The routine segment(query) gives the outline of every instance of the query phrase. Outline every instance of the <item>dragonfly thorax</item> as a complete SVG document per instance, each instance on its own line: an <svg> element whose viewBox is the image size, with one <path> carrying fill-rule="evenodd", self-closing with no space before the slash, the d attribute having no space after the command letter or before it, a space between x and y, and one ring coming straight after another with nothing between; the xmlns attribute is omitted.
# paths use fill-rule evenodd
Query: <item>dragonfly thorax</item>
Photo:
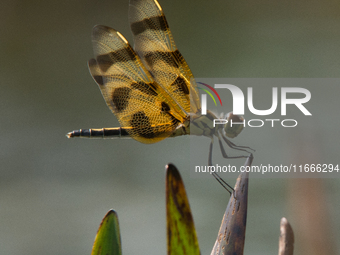
<svg viewBox="0 0 340 255"><path fill-rule="evenodd" d="M206 115L196 114L192 114L190 117L190 135L205 136L212 138L214 135L218 130L219 129L224 127L222 125L214 127L214 119L218 119L215 115L215 114L208 110Z"/></svg>
<svg viewBox="0 0 340 255"><path fill-rule="evenodd" d="M224 118L218 118L215 114L208 110L206 115L196 114L192 114L190 117L190 125L186 131L188 134L200 136L206 136L211 138L219 132L223 132L227 137L232 138L236 137L243 129L243 125L239 123L244 123L244 118L241 116L235 115L231 112L227 114Z"/></svg>

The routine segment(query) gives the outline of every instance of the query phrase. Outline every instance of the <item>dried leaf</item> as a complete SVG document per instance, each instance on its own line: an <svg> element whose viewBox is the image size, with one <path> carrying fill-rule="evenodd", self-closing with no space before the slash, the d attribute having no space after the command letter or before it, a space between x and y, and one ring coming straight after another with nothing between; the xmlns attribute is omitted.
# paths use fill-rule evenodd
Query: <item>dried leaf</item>
<svg viewBox="0 0 340 255"><path fill-rule="evenodd" d="M279 255L293 255L294 243L294 234L292 229L287 219L283 217L281 220L280 225L280 229L279 248Z"/></svg>
<svg viewBox="0 0 340 255"><path fill-rule="evenodd" d="M236 182L234 189L235 191L230 198L224 215L222 221L219 232L212 251L211 255L222 255L236 254L241 255L243 254L245 237L247 210L248 186L248 178L249 174L245 172L240 174ZM251 166L253 157L251 153L245 162L245 166Z"/></svg>

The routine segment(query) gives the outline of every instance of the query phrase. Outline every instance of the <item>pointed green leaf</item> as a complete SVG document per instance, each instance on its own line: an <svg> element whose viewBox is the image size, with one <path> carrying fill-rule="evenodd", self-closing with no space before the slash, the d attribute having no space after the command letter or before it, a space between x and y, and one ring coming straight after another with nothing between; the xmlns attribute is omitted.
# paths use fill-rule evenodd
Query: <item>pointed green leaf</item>
<svg viewBox="0 0 340 255"><path fill-rule="evenodd" d="M191 211L182 179L178 171L174 165L170 164L167 166L166 187L166 196L167 218L167 237L168 255L180 255L185 254L196 255L200 255L199 247Z"/></svg>
<svg viewBox="0 0 340 255"><path fill-rule="evenodd" d="M210 255L227 255L236 254L241 255L243 254L245 237L247 210L248 184L248 173L241 173L238 178L235 185L234 189L235 191L230 198L224 215L222 221L219 232L212 251ZM245 166L250 166L252 162L253 157L252 154L246 159Z"/></svg>
<svg viewBox="0 0 340 255"><path fill-rule="evenodd" d="M120 232L119 228L118 217L115 211L111 209L105 216L102 221L98 230L93 246L91 255L122 255L121 248Z"/></svg>

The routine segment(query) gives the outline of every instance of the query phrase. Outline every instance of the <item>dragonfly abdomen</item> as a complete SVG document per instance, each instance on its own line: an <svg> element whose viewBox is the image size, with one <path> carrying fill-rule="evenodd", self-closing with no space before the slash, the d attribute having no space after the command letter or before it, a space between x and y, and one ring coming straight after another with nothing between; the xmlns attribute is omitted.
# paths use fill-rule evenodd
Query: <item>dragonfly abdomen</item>
<svg viewBox="0 0 340 255"><path fill-rule="evenodd" d="M125 128L117 127L115 128L111 128L91 129L81 129L70 132L66 135L69 138L77 137L86 138L115 138L126 137L130 135L128 133Z"/></svg>

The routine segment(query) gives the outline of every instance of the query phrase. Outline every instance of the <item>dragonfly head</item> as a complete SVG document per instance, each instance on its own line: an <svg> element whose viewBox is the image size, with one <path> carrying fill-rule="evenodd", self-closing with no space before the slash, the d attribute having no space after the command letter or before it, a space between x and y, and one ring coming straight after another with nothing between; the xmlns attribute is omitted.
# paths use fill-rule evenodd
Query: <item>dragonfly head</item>
<svg viewBox="0 0 340 255"><path fill-rule="evenodd" d="M242 116L236 115L235 116L232 112L228 112L230 113L226 114L225 119L227 119L227 122L224 127L225 135L230 138L233 138L237 136L243 129L244 125L244 119Z"/></svg>

